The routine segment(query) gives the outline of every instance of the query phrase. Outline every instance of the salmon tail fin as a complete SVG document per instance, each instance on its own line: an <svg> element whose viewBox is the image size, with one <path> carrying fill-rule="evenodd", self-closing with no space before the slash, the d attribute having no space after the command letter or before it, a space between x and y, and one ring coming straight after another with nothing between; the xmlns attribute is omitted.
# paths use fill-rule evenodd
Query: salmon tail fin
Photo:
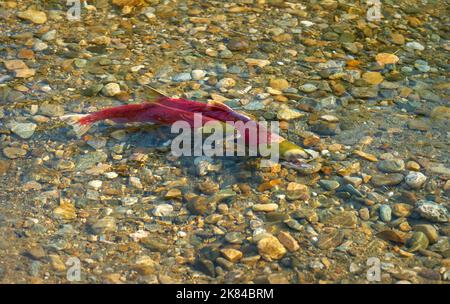
<svg viewBox="0 0 450 304"><path fill-rule="evenodd" d="M74 131L78 138L79 138L89 130L92 125L93 121L86 119L90 114L68 114L70 115L65 115L60 117L61 120L72 126Z"/></svg>

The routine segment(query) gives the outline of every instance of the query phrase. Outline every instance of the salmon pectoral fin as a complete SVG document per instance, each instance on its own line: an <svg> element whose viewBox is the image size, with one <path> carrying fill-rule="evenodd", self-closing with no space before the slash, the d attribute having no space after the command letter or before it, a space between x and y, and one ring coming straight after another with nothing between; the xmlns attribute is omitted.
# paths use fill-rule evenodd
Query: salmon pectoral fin
<svg viewBox="0 0 450 304"><path fill-rule="evenodd" d="M77 137L79 138L89 130L92 125L93 122L85 119L91 114L68 114L70 115L65 115L60 117L60 119L68 124L73 127L73 129Z"/></svg>

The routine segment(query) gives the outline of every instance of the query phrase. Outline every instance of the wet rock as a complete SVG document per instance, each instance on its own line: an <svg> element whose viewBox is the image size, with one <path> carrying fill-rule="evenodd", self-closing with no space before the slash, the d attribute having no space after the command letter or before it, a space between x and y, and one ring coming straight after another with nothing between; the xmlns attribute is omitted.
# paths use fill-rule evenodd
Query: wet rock
<svg viewBox="0 0 450 304"><path fill-rule="evenodd" d="M209 276L214 277L216 276L216 273L214 263L210 260L205 258L201 258L197 260L196 267L198 269L202 272Z"/></svg>
<svg viewBox="0 0 450 304"><path fill-rule="evenodd" d="M28 78L34 76L36 71L34 69L24 68L25 69L20 69L14 70L14 76L17 78Z"/></svg>
<svg viewBox="0 0 450 304"><path fill-rule="evenodd" d="M417 231L418 232L414 232L413 236L409 239L407 243L408 251L411 252L415 252L420 250L421 249L427 249L429 244L429 240L423 232Z"/></svg>
<svg viewBox="0 0 450 304"><path fill-rule="evenodd" d="M396 173L392 173L394 174L376 175L372 177L371 182L375 187L390 186L394 186L399 184L403 181L404 177L402 174Z"/></svg>
<svg viewBox="0 0 450 304"><path fill-rule="evenodd" d="M403 171L405 167L404 161L399 159L390 159L386 160L383 160L379 162L378 162L377 166L380 171L387 173L394 173Z"/></svg>
<svg viewBox="0 0 450 304"><path fill-rule="evenodd" d="M94 84L92 85L91 85L82 91L82 94L86 96L91 97L95 96L102 91L103 87L103 85L101 84Z"/></svg>
<svg viewBox="0 0 450 304"><path fill-rule="evenodd" d="M77 217L76 212L75 206L70 202L68 201L62 201L59 206L54 209L53 212L53 216L58 219L68 220L72 220L76 218Z"/></svg>
<svg viewBox="0 0 450 304"><path fill-rule="evenodd" d="M430 67L426 61L422 60L418 59L420 60L416 60L414 64L415 68L421 72L425 73L430 71L431 68Z"/></svg>
<svg viewBox="0 0 450 304"><path fill-rule="evenodd" d="M307 186L299 183L292 182L287 185L286 191L286 195L288 199L293 200L301 199L302 200L308 200L309 198L309 190Z"/></svg>
<svg viewBox="0 0 450 304"><path fill-rule="evenodd" d="M248 50L249 46L248 42L242 39L238 38L232 38L234 39L230 39L230 40L227 44L227 48L232 51L243 51Z"/></svg>
<svg viewBox="0 0 450 304"><path fill-rule="evenodd" d="M39 112L43 115L51 117L59 117L63 115L64 115L64 108L62 105L45 103L39 107Z"/></svg>
<svg viewBox="0 0 450 304"><path fill-rule="evenodd" d="M140 243L146 248L156 252L160 252L162 253L167 251L170 247L166 240L163 239L158 237L147 237L140 239Z"/></svg>
<svg viewBox="0 0 450 304"><path fill-rule="evenodd" d="M358 219L354 211L343 211L335 214L324 214L320 216L320 222L326 225L332 225L342 227L355 228L358 223Z"/></svg>
<svg viewBox="0 0 450 304"><path fill-rule="evenodd" d="M139 274L143 275L147 275L154 274L156 270L158 267L158 263L156 262L150 257L146 255L144 255L136 258L136 260L133 266L133 269L137 271Z"/></svg>
<svg viewBox="0 0 450 304"><path fill-rule="evenodd" d="M409 186L414 189L419 189L424 184L427 179L427 178L423 173L419 172L411 172L405 176L405 183Z"/></svg>
<svg viewBox="0 0 450 304"><path fill-rule="evenodd" d="M421 44L418 42L414 41L412 42L407 42L405 46L410 49L414 50L418 50L421 51L425 49L425 47Z"/></svg>
<svg viewBox="0 0 450 304"><path fill-rule="evenodd" d="M368 208L361 208L359 211L360 218L365 221L369 220L370 218L370 212Z"/></svg>
<svg viewBox="0 0 450 304"><path fill-rule="evenodd" d="M362 79L364 79L368 84L373 85L377 85L381 83L384 79L382 75L378 72L367 72L362 75Z"/></svg>
<svg viewBox="0 0 450 304"><path fill-rule="evenodd" d="M263 238L259 241L257 246L259 254L264 258L270 261L273 260L278 260L282 258L286 253L286 249L275 236L269 236L264 238Z"/></svg>
<svg viewBox="0 0 450 304"><path fill-rule="evenodd" d="M3 153L7 158L11 159L15 159L17 158L24 157L27 153L28 152L24 149L15 147L6 147L3 149Z"/></svg>
<svg viewBox="0 0 450 304"><path fill-rule="evenodd" d="M381 220L385 222L390 222L392 218L392 210L389 205L382 205L379 210Z"/></svg>
<svg viewBox="0 0 450 304"><path fill-rule="evenodd" d="M116 231L117 227L116 226L116 222L115 218L110 216L106 216L106 217L100 219L93 223L91 227L92 231L96 234L103 234L107 232L112 232Z"/></svg>
<svg viewBox="0 0 450 304"><path fill-rule="evenodd" d="M375 87L353 87L351 90L351 94L356 97L361 98L374 98L378 96L378 89Z"/></svg>
<svg viewBox="0 0 450 304"><path fill-rule="evenodd" d="M243 257L243 253L241 251L231 248L225 248L220 250L221 254L229 261L233 263L237 262L238 261Z"/></svg>
<svg viewBox="0 0 450 304"><path fill-rule="evenodd" d="M252 210L256 212L272 212L277 210L278 209L278 205L274 203L269 203L265 204L256 204L252 206Z"/></svg>
<svg viewBox="0 0 450 304"><path fill-rule="evenodd" d="M426 268L421 269L418 273L420 276L429 280L439 281L441 280L441 276L439 272L435 270Z"/></svg>
<svg viewBox="0 0 450 304"><path fill-rule="evenodd" d="M194 80L203 80L205 77L207 73L205 72L207 71L201 70L193 70L191 73L193 81Z"/></svg>
<svg viewBox="0 0 450 304"><path fill-rule="evenodd" d="M115 96L121 93L120 85L117 83L112 83L114 82L106 84L102 89L102 93L106 96L110 96L109 97Z"/></svg>
<svg viewBox="0 0 450 304"><path fill-rule="evenodd" d="M341 132L340 127L338 123L332 123L324 121L318 121L311 125L311 131L320 135L331 136L339 134Z"/></svg>
<svg viewBox="0 0 450 304"><path fill-rule="evenodd" d="M333 229L328 229L324 230L324 232L319 235L319 238L315 245L320 249L325 250L335 248L340 245L343 241L344 239L344 235L342 231L341 230L332 228Z"/></svg>
<svg viewBox="0 0 450 304"><path fill-rule="evenodd" d="M228 89L234 87L236 85L236 81L232 78L222 78L216 85L216 87L220 89Z"/></svg>
<svg viewBox="0 0 450 304"><path fill-rule="evenodd" d="M301 91L307 93L311 93L317 90L317 87L313 84L305 84L299 87L300 92Z"/></svg>
<svg viewBox="0 0 450 304"><path fill-rule="evenodd" d="M170 199L176 199L181 198L182 195L181 190L174 188L173 189L169 189L166 193L164 197L164 198L169 200Z"/></svg>
<svg viewBox="0 0 450 304"><path fill-rule="evenodd" d="M51 41L56 39L57 31L55 30L51 30L45 33L45 34L41 36L41 39L45 41Z"/></svg>
<svg viewBox="0 0 450 304"><path fill-rule="evenodd" d="M277 115L277 119L281 120L285 120L287 121L299 118L305 115L301 112L290 108L286 106L282 106L278 112Z"/></svg>
<svg viewBox="0 0 450 304"><path fill-rule="evenodd" d="M90 168L97 164L97 163L106 161L107 157L106 153L102 151L94 151L96 152L92 152L82 155L81 155L77 158L75 170L82 171Z"/></svg>
<svg viewBox="0 0 450 304"><path fill-rule="evenodd" d="M29 139L34 133L37 126L36 124L32 123L14 123L11 127L11 131L15 134L24 139Z"/></svg>
<svg viewBox="0 0 450 304"><path fill-rule="evenodd" d="M332 180L320 180L319 183L325 190L331 191L336 189L339 188L340 185L339 182Z"/></svg>
<svg viewBox="0 0 450 304"><path fill-rule="evenodd" d="M425 121L421 119L414 119L407 122L407 124L408 128L412 130L425 131L431 130L429 124Z"/></svg>
<svg viewBox="0 0 450 304"><path fill-rule="evenodd" d="M207 198L203 197L196 197L187 203L187 208L192 214L199 215L205 215L213 213L216 208Z"/></svg>
<svg viewBox="0 0 450 304"><path fill-rule="evenodd" d="M282 245L288 249L291 252L297 251L300 247L297 241L292 236L292 235L287 232L282 231L277 236Z"/></svg>
<svg viewBox="0 0 450 304"><path fill-rule="evenodd" d="M398 204L394 204L392 210L393 208L393 214L398 217L408 217L411 213L413 209L413 206L403 203L396 203Z"/></svg>
<svg viewBox="0 0 450 304"><path fill-rule="evenodd" d="M408 161L406 164L406 169L415 171L419 171L421 167L420 166L417 162L413 161Z"/></svg>
<svg viewBox="0 0 450 304"><path fill-rule="evenodd" d="M417 231L423 232L426 236L431 244L433 244L437 242L439 238L439 235L437 231L432 225L426 224L420 224L414 226L414 230Z"/></svg>
<svg viewBox="0 0 450 304"><path fill-rule="evenodd" d="M46 23L47 19L47 16L45 12L29 9L29 10L18 12L17 15L19 18L24 19L36 24L42 24Z"/></svg>
<svg viewBox="0 0 450 304"><path fill-rule="evenodd" d="M35 260L40 260L46 257L46 254L44 250L41 246L35 246L25 251L25 253L23 254Z"/></svg>
<svg viewBox="0 0 450 304"><path fill-rule="evenodd" d="M240 232L236 232L232 231L234 232L228 232L225 236L225 240L230 243L233 244L240 244L242 243L244 239L244 235Z"/></svg>
<svg viewBox="0 0 450 304"><path fill-rule="evenodd" d="M66 266L59 255L55 254L51 254L50 256L49 254L50 263L52 267L52 269L58 272L61 272L66 271Z"/></svg>
<svg viewBox="0 0 450 304"><path fill-rule="evenodd" d="M270 87L276 90L283 91L289 88L289 84L287 80L285 79L271 79L269 83Z"/></svg>
<svg viewBox="0 0 450 304"><path fill-rule="evenodd" d="M153 214L158 217L169 216L172 214L174 209L172 205L168 204L159 204L161 205L157 205L153 211Z"/></svg>
<svg viewBox="0 0 450 304"><path fill-rule="evenodd" d="M175 82L183 82L190 81L192 78L190 73L181 73L172 77L172 80Z"/></svg>
<svg viewBox="0 0 450 304"><path fill-rule="evenodd" d="M433 222L447 222L449 219L449 215L447 209L443 206L433 202L429 201L419 201L416 205L416 211L424 218L429 220Z"/></svg>

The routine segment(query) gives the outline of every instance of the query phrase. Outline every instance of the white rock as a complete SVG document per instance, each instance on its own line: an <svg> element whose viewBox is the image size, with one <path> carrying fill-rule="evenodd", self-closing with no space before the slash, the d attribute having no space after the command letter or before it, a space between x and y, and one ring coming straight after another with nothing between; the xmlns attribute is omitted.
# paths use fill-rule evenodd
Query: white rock
<svg viewBox="0 0 450 304"><path fill-rule="evenodd" d="M216 85L216 87L220 89L226 89L234 87L236 85L236 81L234 79L230 78L222 78Z"/></svg>
<svg viewBox="0 0 450 304"><path fill-rule="evenodd" d="M406 43L406 47L414 50L418 50L421 51L425 49L425 47L421 44L419 42L413 41L414 42L410 42Z"/></svg>
<svg viewBox="0 0 450 304"><path fill-rule="evenodd" d="M314 25L316 23L314 23L310 21L304 20L300 22L303 26L308 27L310 27Z"/></svg>
<svg viewBox="0 0 450 304"><path fill-rule="evenodd" d="M311 84L307 84L309 83L305 84L299 87L299 88L302 92L309 93L313 92L317 90L317 87L315 85Z"/></svg>
<svg viewBox="0 0 450 304"><path fill-rule="evenodd" d="M99 190L97 189L101 188L102 185L102 181L100 180L93 180L89 182L88 185L92 188L96 190Z"/></svg>
<svg viewBox="0 0 450 304"><path fill-rule="evenodd" d="M416 172L412 171L405 177L405 181L407 185L414 189L417 189L421 187L425 182L427 178L425 175L420 172Z"/></svg>
<svg viewBox="0 0 450 304"><path fill-rule="evenodd" d="M102 92L105 96L114 96L120 93L121 91L119 84L115 83L108 83L103 87Z"/></svg>
<svg viewBox="0 0 450 304"><path fill-rule="evenodd" d="M168 204L159 204L161 205L157 205L153 211L153 213L154 215L159 217L168 216L172 213L174 209L172 205Z"/></svg>
<svg viewBox="0 0 450 304"><path fill-rule="evenodd" d="M11 130L14 133L20 137L24 139L28 139L29 138L34 134L36 128L36 124L32 123L16 123L12 125Z"/></svg>
<svg viewBox="0 0 450 304"><path fill-rule="evenodd" d="M202 70L194 70L191 72L192 78L192 79L196 80L200 80L204 79L204 78L206 75L206 71Z"/></svg>
<svg viewBox="0 0 450 304"><path fill-rule="evenodd" d="M116 172L107 172L103 174L109 179L113 179L119 176L118 175Z"/></svg>

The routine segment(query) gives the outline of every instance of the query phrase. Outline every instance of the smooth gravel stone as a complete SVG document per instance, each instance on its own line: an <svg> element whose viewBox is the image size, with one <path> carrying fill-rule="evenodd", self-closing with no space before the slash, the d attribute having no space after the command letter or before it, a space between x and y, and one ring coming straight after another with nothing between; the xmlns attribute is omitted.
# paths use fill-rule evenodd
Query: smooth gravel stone
<svg viewBox="0 0 450 304"><path fill-rule="evenodd" d="M223 59L229 59L233 57L233 53L230 50L226 49L224 50L223 50L219 53L219 57Z"/></svg>
<svg viewBox="0 0 450 304"><path fill-rule="evenodd" d="M32 123L16 123L11 127L11 131L23 139L29 139L34 133L37 126L36 124Z"/></svg>
<svg viewBox="0 0 450 304"><path fill-rule="evenodd" d="M39 111L40 114L51 117L59 117L63 115L64 115L64 107L61 105L55 104L51 104L45 103L40 106Z"/></svg>
<svg viewBox="0 0 450 304"><path fill-rule="evenodd" d="M383 160L379 162L378 162L377 166L380 171L387 173L395 173L403 171L405 167L405 164L403 160L399 159L390 159L388 160Z"/></svg>
<svg viewBox="0 0 450 304"><path fill-rule="evenodd" d="M429 71L431 69L427 62L423 60L416 60L414 65L416 69L420 71L425 73Z"/></svg>
<svg viewBox="0 0 450 304"><path fill-rule="evenodd" d="M196 268L207 275L213 277L217 276L216 275L215 267L213 262L207 259L203 258L202 258L198 260L196 264Z"/></svg>
<svg viewBox="0 0 450 304"><path fill-rule="evenodd" d="M230 243L235 244L240 244L243 242L244 238L243 234L240 232L230 232L225 235L225 240Z"/></svg>
<svg viewBox="0 0 450 304"><path fill-rule="evenodd" d="M166 252L170 247L167 243L167 241L161 238L147 237L140 240L141 243L144 247L153 251L162 252Z"/></svg>
<svg viewBox="0 0 450 304"><path fill-rule="evenodd" d="M405 183L409 186L414 189L418 189L424 184L427 179L427 177L423 174L420 172L410 172L405 178Z"/></svg>
<svg viewBox="0 0 450 304"><path fill-rule="evenodd" d="M379 210L381 220L385 222L390 222L392 219L392 210L390 206L386 205L382 205Z"/></svg>
<svg viewBox="0 0 450 304"><path fill-rule="evenodd" d="M371 179L371 183L376 187L388 186L392 186L400 184L403 181L404 177L402 174L397 173L393 173L393 174L380 175L376 175Z"/></svg>
<svg viewBox="0 0 450 304"><path fill-rule="evenodd" d="M55 30L51 30L47 32L43 35L42 35L41 39L45 41L50 41L55 39L57 34L57 31Z"/></svg>
<svg viewBox="0 0 450 304"><path fill-rule="evenodd" d="M116 223L115 218L114 218L110 216L107 216L103 218L96 221L91 227L94 233L98 234L102 234L106 232L112 232L116 231Z"/></svg>
<svg viewBox="0 0 450 304"><path fill-rule="evenodd" d="M175 82L181 82L190 81L192 78L190 73L181 73L172 77L172 80Z"/></svg>
<svg viewBox="0 0 450 304"><path fill-rule="evenodd" d="M337 189L340 185L339 182L332 180L320 180L319 183L324 189L329 191Z"/></svg>
<svg viewBox="0 0 450 304"><path fill-rule="evenodd" d="M227 45L227 48L232 51L240 51L247 50L249 47L249 43L248 45L247 41L240 39L230 39L230 40Z"/></svg>
<svg viewBox="0 0 450 304"><path fill-rule="evenodd" d="M364 196L361 192L352 185L350 184L346 184L348 185L344 185L339 191L340 192L347 192L357 197L363 198Z"/></svg>
<svg viewBox="0 0 450 304"><path fill-rule="evenodd" d="M172 205L168 204L161 204L157 206L156 206L153 212L154 215L160 217L166 216L170 216L172 213L174 209Z"/></svg>
<svg viewBox="0 0 450 304"><path fill-rule="evenodd" d="M121 92L120 85L117 83L107 83L102 89L102 93L106 96L107 96L111 97L116 95L120 93Z"/></svg>
<svg viewBox="0 0 450 304"><path fill-rule="evenodd" d="M304 229L304 228L297 220L293 219L289 219L284 221L284 223L290 228L299 231L303 231Z"/></svg>
<svg viewBox="0 0 450 304"><path fill-rule="evenodd" d="M354 97L363 98L374 98L378 96L378 88L376 87L354 87L351 89L351 93Z"/></svg>
<svg viewBox="0 0 450 304"><path fill-rule="evenodd" d="M305 84L299 87L300 92L301 91L307 93L311 93L317 90L317 87L315 85L311 84Z"/></svg>
<svg viewBox="0 0 450 304"><path fill-rule="evenodd" d="M441 222L446 223L449 219L449 215L447 209L442 205L429 201L422 201L424 200L420 201L416 204L416 211L424 218L429 220L433 222Z"/></svg>
<svg viewBox="0 0 450 304"><path fill-rule="evenodd" d="M437 242L439 238L439 235L437 231L432 225L428 224L421 224L414 226L413 230L423 232L427 237L431 244L433 244Z"/></svg>
<svg viewBox="0 0 450 304"><path fill-rule="evenodd" d="M319 237L318 241L316 242L316 246L320 249L325 250L333 248L335 248L341 244L343 242L344 238L344 232L339 229L331 229L327 231L320 234Z"/></svg>
<svg viewBox="0 0 450 304"><path fill-rule="evenodd" d="M192 79L196 80L200 80L204 79L205 75L206 77L207 72L203 70L194 70L191 72L192 78Z"/></svg>
<svg viewBox="0 0 450 304"><path fill-rule="evenodd" d="M415 252L420 250L421 249L427 249L428 245L429 245L429 241L425 234L420 231L416 231L418 232L414 232L413 236L409 239L406 245L407 245L409 253L410 252Z"/></svg>
<svg viewBox="0 0 450 304"><path fill-rule="evenodd" d="M420 50L421 51L425 49L425 47L421 44L415 41L411 42L407 42L405 46L410 49L416 50Z"/></svg>
<svg viewBox="0 0 450 304"><path fill-rule="evenodd" d="M82 91L82 94L85 96L91 97L96 95L102 90L103 86L102 84L94 84L90 86Z"/></svg>

